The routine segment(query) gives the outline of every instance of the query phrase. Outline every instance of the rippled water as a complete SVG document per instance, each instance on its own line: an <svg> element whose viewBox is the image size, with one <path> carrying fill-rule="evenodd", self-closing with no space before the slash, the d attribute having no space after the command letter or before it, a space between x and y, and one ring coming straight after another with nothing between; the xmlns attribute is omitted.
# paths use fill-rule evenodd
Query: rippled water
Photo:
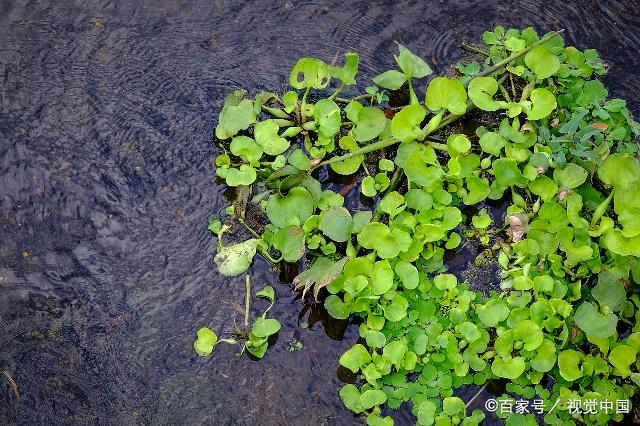
<svg viewBox="0 0 640 426"><path fill-rule="evenodd" d="M4 375L0 375L0 424L76 424L349 425L357 422L338 400L337 389L346 376L338 367L338 356L357 339L357 327L329 321L319 308L303 304L265 261L258 260L251 271L254 284L273 284L279 297L272 313L284 324L278 340L261 363L234 356L236 349L219 345L213 358L198 358L191 349L195 330L206 324L217 330L230 330L242 316L234 307L243 300L243 280L218 276L212 262L213 240L205 229L208 215L224 206L223 188L213 182L213 132L216 114L227 91L238 87L284 91L289 68L299 56L312 55L329 60L351 49L361 54L361 82L391 66L397 39L444 71L459 56L458 43L478 39L482 31L495 24L536 27L541 32L565 27L567 40L580 48L597 48L612 68L606 79L611 95L626 98L637 117L640 110L640 72L637 68L640 4L636 1L474 1L300 2L193 1L143 5L135 1L32 2L5 0L0 2L0 368L18 384L19 399ZM288 352L289 340L302 340L305 349ZM404 412L397 423L405 424L410 417Z"/></svg>

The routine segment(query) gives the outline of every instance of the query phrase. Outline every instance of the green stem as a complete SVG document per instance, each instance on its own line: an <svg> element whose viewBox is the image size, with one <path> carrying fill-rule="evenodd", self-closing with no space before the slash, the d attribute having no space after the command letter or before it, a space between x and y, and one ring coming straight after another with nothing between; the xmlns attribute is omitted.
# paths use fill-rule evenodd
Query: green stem
<svg viewBox="0 0 640 426"><path fill-rule="evenodd" d="M464 43L462 43L461 46L461 48L470 52L472 52L480 54L485 56L489 58L490 54L480 49L468 44Z"/></svg>
<svg viewBox="0 0 640 426"><path fill-rule="evenodd" d="M516 90L513 78L513 76L510 72L509 75L510 83L512 95L515 100L516 94Z"/></svg>
<svg viewBox="0 0 640 426"><path fill-rule="evenodd" d="M410 96L410 104L418 104L420 103L414 91L411 78L408 78L407 80Z"/></svg>
<svg viewBox="0 0 640 426"><path fill-rule="evenodd" d="M369 98L375 99L375 95L371 94L363 94L349 99L337 97L334 100L339 103L350 103L348 102Z"/></svg>
<svg viewBox="0 0 640 426"><path fill-rule="evenodd" d="M344 84L341 84L334 92L329 98L330 99L335 99L339 93L343 90L344 86Z"/></svg>
<svg viewBox="0 0 640 426"><path fill-rule="evenodd" d="M249 274L246 274L245 277L245 315L244 322L245 326L249 327L250 300L251 298L251 289L250 278Z"/></svg>
<svg viewBox="0 0 640 426"><path fill-rule="evenodd" d="M479 77L486 76L491 74L502 67L519 58L523 56L527 53L533 48L548 41L552 38L561 33L565 31L562 28L561 30L555 31L548 34L536 42L519 52L515 53L504 59L500 61L476 75L475 77Z"/></svg>
<svg viewBox="0 0 640 426"><path fill-rule="evenodd" d="M269 254L267 250L263 249L259 244L258 247L257 251L271 262L275 264L276 264L282 261L283 258L281 257L277 259L275 259Z"/></svg>
<svg viewBox="0 0 640 426"><path fill-rule="evenodd" d="M503 96L507 102L511 102L511 99L507 91L502 84L501 86L500 84L499 88Z"/></svg>
<svg viewBox="0 0 640 426"><path fill-rule="evenodd" d="M238 217L236 217L239 222L243 225L244 225L247 230L257 238L261 238L261 236L248 225L242 218Z"/></svg>
<svg viewBox="0 0 640 426"><path fill-rule="evenodd" d="M400 142L400 141L392 137L390 137L368 145L338 157L334 157L324 161L315 166L314 169L320 167L334 163L346 160L357 156L382 149Z"/></svg>
<svg viewBox="0 0 640 426"><path fill-rule="evenodd" d="M303 95L300 110L300 114L301 118L300 122L303 123L305 122L305 114L304 112L306 104L306 99L310 91L310 87L307 87Z"/></svg>

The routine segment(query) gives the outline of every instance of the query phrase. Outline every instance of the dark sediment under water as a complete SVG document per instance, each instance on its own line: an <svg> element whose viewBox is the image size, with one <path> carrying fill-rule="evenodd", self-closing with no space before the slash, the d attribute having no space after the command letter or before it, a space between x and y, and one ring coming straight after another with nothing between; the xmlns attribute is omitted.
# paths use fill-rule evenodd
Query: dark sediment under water
<svg viewBox="0 0 640 426"><path fill-rule="evenodd" d="M581 49L596 48L611 68L605 79L610 95L627 99L636 117L640 111L640 72L637 68L639 1L485 1L288 2L170 1L144 5L135 1L42 2L5 0L0 2L0 367L16 381L21 395L18 400L7 380L0 376L0 424L95 425L154 424L260 425L264 424L347 425L359 422L342 405L337 392L344 375L338 370L338 357L357 340L357 327L329 321L321 309L303 304L264 260L257 260L251 270L254 285L273 284L278 296L272 313L284 324L277 341L261 363L234 356L238 348L219 345L211 358L197 358L192 347L195 331L202 325L228 331L243 318L233 305L243 303L243 280L220 277L213 263L214 240L205 229L208 215L226 205L222 186L213 183L214 121L226 93L233 89L284 91L290 68L299 56L316 56L328 60L351 50L361 54L360 86L376 74L393 66L396 39L433 63L436 72L443 72L460 57L459 42L476 40L494 24L519 27L534 25L540 33L565 27L567 41ZM302 340L305 349L289 352L289 340ZM398 414L398 425L412 418L407 409ZM457 259L454 266L464 270L466 263Z"/></svg>

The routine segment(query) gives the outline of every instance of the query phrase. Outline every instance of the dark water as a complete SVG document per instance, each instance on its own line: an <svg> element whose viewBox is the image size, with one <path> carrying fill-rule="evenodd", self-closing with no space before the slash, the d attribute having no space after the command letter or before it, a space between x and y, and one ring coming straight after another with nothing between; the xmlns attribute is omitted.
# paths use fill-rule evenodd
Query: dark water
<svg viewBox="0 0 640 426"><path fill-rule="evenodd" d="M478 39L482 31L496 24L536 27L542 32L565 27L567 40L580 48L597 48L612 68L606 79L611 95L626 98L637 116L640 109L638 58L640 5L637 1L510 1L502 3L480 1L384 2L256 2L245 5L235 1L159 2L115 1L0 1L0 368L17 382L20 398L0 374L0 424L146 425L237 424L349 425L356 422L338 399L338 356L357 339L357 329L324 322L321 311L304 305L266 262L258 260L251 271L254 285L272 284L279 298L272 313L284 324L278 340L261 363L234 356L236 349L220 345L212 358L198 358L191 349L195 330L205 324L217 330L230 330L243 316L232 305L243 302L243 280L218 276L212 261L213 240L204 228L208 215L224 206L223 188L213 182L213 131L217 112L227 91L238 87L284 91L290 67L300 55L315 55L328 61L350 49L361 54L361 82L392 66L395 40L399 40L443 70L460 56L457 44ZM305 349L288 352L288 342L294 338L302 341ZM404 413L397 424L409 421Z"/></svg>

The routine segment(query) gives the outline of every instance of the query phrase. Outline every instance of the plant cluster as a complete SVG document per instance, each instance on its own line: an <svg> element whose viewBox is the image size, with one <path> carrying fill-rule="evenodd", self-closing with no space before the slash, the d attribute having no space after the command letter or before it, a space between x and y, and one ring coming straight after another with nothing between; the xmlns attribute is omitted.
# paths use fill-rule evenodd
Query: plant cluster
<svg viewBox="0 0 640 426"><path fill-rule="evenodd" d="M419 425L477 425L485 418L482 410L471 410L453 391L463 385L486 385L489 381L507 379L504 398L539 398L545 401L544 421L549 425L598 424L622 420L622 414L611 412L569 412L568 400L612 401L630 399L640 386L640 298L637 291L640 278L640 161L636 158L640 126L632 119L624 100L607 98L608 92L598 78L607 71L596 50L581 51L566 44L558 31L539 37L533 28L506 30L499 26L483 35L482 44L466 47L481 59L457 65L453 74L430 79L423 97L416 88L416 80L433 74L427 63L400 44L396 68L376 76L365 94L339 97L355 84L359 57L349 52L341 68L314 58L301 58L290 73L291 91L281 94L261 92L250 100L242 90L231 93L224 102L215 133L222 151L216 158L216 174L230 186L252 194L249 203L258 204L270 223L246 241L222 247L222 233L237 217L213 226L220 243L215 260L222 274L233 276L245 273L257 251L275 262L302 262L306 267L294 280L295 287L323 299L328 314L337 319L359 318L360 341L341 356L339 364L357 374L357 383L344 385L339 394L348 409L366 416L368 425L393 425L393 418L382 414L383 405L393 410L408 401ZM483 293L474 290L445 269L444 254L475 240L500 267L500 287ZM374 201L374 210L352 211L344 207L344 197L319 181L320 171L361 179L360 192ZM485 211L486 201L509 199L503 227ZM482 117L484 125L465 133L455 126L459 118L471 115ZM391 108L386 102L404 86L409 94L405 106ZM537 424L533 414L507 416L507 424ZM477 206L477 214L464 215L465 206Z"/></svg>
<svg viewBox="0 0 640 426"><path fill-rule="evenodd" d="M268 339L279 332L281 325L278 320L271 318L267 318L267 313L271 308L275 301L275 292L272 286L266 286L255 294L256 297L267 299L271 302L268 308L257 318L250 324L250 303L251 297L250 280L249 275L246 275L246 287L244 327L236 326L235 333L236 338L220 339L214 331L207 327L200 328L197 333L197 339L194 343L194 348L197 354L201 356L206 356L210 355L217 344L222 342L233 345L239 344L242 348L239 354L240 356L245 350L257 358L263 358L268 346Z"/></svg>

